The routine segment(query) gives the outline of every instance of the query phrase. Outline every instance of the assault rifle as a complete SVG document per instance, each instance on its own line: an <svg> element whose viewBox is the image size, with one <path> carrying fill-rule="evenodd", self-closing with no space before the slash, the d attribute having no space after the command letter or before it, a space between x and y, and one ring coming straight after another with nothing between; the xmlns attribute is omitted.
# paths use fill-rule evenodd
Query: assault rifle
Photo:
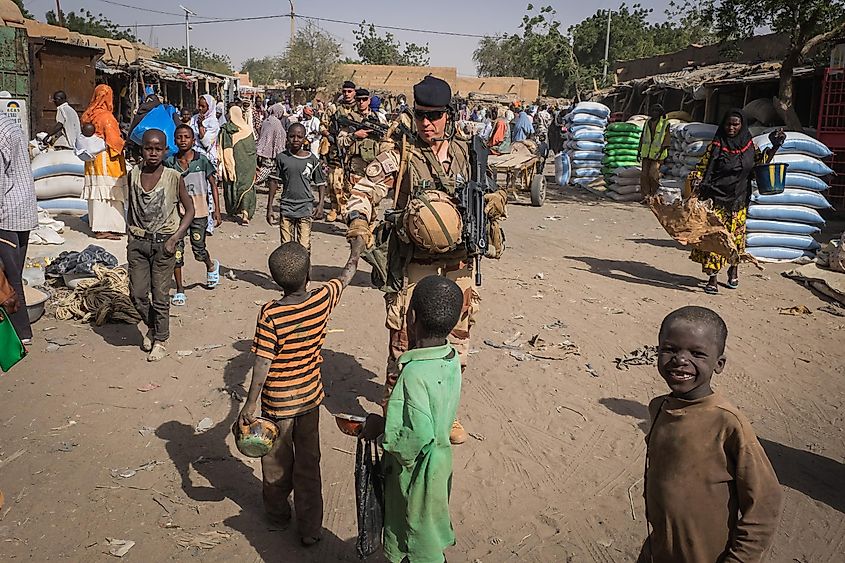
<svg viewBox="0 0 845 563"><path fill-rule="evenodd" d="M485 256L488 245L484 195L496 189L495 182L488 178L488 162L489 150L483 140L477 135L473 135L470 145L470 179L462 186L458 186L459 207L462 215L463 223L463 230L462 237L465 243L469 257L473 259L475 274L475 286L481 286L482 280L480 266L481 258Z"/></svg>
<svg viewBox="0 0 845 563"><path fill-rule="evenodd" d="M391 126L383 124L377 120L376 116L368 117L363 121L359 122L352 119L347 116L337 116L336 119L338 130L346 130L352 133L363 129L369 133L369 137L378 140L382 140L388 133ZM407 126L400 122L394 127L393 137L397 134L406 136L409 140L413 138L413 134Z"/></svg>

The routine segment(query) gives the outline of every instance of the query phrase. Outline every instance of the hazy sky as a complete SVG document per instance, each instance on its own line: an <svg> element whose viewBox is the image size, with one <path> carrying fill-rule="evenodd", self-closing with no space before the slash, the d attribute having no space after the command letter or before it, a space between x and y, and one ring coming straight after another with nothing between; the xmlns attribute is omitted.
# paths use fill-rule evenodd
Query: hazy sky
<svg viewBox="0 0 845 563"><path fill-rule="evenodd" d="M529 0L428 0L417 2L397 0L294 0L295 12L303 15L358 22L363 19L376 24L476 34L512 33L517 30ZM277 54L283 51L289 37L289 18L242 22L194 25L191 32L191 44L229 55L237 69L246 58ZM61 0L64 12L85 8L96 14L102 13L118 24L139 25L138 35L141 40L157 47L185 46L184 25L150 28L142 24L184 23L184 16L159 14L106 3L101 0ZM393 31L398 40L429 44L431 66L455 66L461 75L476 75L472 55L479 39ZM237 2L229 0L181 0L182 4L200 16L215 18L247 17L289 13L290 7L287 0L256 0ZM576 1L535 1L534 6L553 5L564 29L595 13L599 9L618 8L619 0ZM319 26L333 35L341 44L346 55L355 56L353 26L319 21ZM113 0L119 3L162 12L180 13L180 0ZM55 8L55 0L24 0L27 9L44 22L44 12ZM654 8L652 20L663 21L669 0L642 0L642 6Z"/></svg>

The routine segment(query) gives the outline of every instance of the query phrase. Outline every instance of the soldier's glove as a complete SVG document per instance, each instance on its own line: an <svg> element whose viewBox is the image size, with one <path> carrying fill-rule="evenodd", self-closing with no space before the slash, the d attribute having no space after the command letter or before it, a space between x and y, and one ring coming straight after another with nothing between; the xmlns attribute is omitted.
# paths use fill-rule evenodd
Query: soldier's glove
<svg viewBox="0 0 845 563"><path fill-rule="evenodd" d="M502 217L506 217L506 210L508 195L506 191L502 189L498 190L498 191L484 195L485 205L485 213L490 219L494 219Z"/></svg>
<svg viewBox="0 0 845 563"><path fill-rule="evenodd" d="M362 237L366 244L366 248L371 248L374 243L372 232L370 230L368 222L362 218L357 218L352 220L349 224L346 235L347 240L351 240L357 237Z"/></svg>

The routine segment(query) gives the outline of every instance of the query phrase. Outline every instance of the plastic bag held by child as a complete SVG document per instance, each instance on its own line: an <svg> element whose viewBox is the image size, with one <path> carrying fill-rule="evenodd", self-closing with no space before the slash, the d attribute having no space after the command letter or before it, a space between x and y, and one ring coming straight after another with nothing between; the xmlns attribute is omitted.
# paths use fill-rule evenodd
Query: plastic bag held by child
<svg viewBox="0 0 845 563"><path fill-rule="evenodd" d="M359 558L363 559L381 549L382 540L384 505L384 488L380 461L376 444L372 441L362 438L358 438L356 450L355 483L358 530L356 549Z"/></svg>

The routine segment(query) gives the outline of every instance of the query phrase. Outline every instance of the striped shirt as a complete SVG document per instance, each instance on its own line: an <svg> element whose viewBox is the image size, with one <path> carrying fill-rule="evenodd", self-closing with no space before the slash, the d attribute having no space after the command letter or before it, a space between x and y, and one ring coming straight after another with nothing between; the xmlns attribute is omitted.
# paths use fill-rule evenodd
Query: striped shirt
<svg viewBox="0 0 845 563"><path fill-rule="evenodd" d="M262 392L262 412L267 416L275 418L288 418L303 414L319 406L324 398L320 369L323 360L321 352L330 313L339 301L343 287L339 279L333 279L318 289L312 291L307 299L301 303L290 305L272 301L263 306L259 314L252 351L259 357L272 361Z"/></svg>
<svg viewBox="0 0 845 563"><path fill-rule="evenodd" d="M37 206L35 190L26 139L20 126L4 113L0 112L0 229L11 231L27 231L35 229L38 225Z"/></svg>

